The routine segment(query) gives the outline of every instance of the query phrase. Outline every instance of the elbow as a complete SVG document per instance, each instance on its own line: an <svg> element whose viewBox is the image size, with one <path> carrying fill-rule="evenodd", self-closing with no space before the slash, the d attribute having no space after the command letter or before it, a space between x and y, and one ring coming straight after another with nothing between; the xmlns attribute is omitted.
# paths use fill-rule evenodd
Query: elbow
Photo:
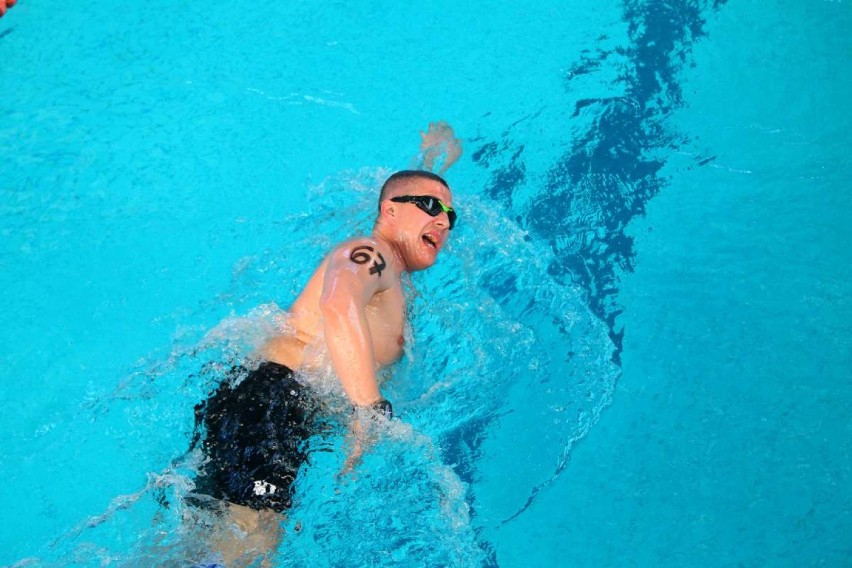
<svg viewBox="0 0 852 568"><path fill-rule="evenodd" d="M320 312L325 321L341 322L345 320L356 321L361 319L363 308L359 301L359 291L344 279L337 278L326 283L319 299Z"/></svg>
<svg viewBox="0 0 852 568"><path fill-rule="evenodd" d="M350 317L354 312L354 303L348 298L338 295L324 293L321 297L319 302L321 314L326 321Z"/></svg>

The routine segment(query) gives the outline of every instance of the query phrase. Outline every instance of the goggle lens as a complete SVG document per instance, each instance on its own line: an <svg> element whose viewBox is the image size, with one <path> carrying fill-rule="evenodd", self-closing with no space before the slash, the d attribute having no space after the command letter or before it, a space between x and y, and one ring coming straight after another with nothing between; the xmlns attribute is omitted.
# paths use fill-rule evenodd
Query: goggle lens
<svg viewBox="0 0 852 568"><path fill-rule="evenodd" d="M457 215L453 208L446 205L436 197L430 196L399 196L390 199L394 202L407 203L412 203L431 216L434 217L443 212L447 214L449 222L449 229L452 230L457 219Z"/></svg>

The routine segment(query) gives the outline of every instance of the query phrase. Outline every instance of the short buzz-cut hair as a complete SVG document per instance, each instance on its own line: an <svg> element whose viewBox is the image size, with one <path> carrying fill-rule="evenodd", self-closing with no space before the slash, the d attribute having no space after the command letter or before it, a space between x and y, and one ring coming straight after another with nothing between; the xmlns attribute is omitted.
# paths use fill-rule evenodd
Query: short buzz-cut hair
<svg viewBox="0 0 852 568"><path fill-rule="evenodd" d="M387 193L399 183L418 178L423 179L427 179L438 182L444 186L449 190L450 188L447 182L440 176L432 172L424 170L401 170L391 175L384 183L381 189L379 199L379 208L381 208L381 203L386 199Z"/></svg>

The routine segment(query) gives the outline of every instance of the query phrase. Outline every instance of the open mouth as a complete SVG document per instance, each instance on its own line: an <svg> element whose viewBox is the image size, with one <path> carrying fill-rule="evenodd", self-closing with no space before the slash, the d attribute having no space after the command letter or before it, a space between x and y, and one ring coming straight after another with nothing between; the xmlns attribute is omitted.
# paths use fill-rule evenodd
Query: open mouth
<svg viewBox="0 0 852 568"><path fill-rule="evenodd" d="M427 245L432 247L433 249L437 249L437 242L435 238L430 234L427 234L422 237L422 239Z"/></svg>

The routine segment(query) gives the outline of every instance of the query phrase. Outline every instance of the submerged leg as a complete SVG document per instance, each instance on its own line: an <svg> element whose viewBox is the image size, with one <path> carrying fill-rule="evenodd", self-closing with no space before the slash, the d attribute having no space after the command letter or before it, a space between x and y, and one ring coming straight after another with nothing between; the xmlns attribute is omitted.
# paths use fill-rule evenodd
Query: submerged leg
<svg viewBox="0 0 852 568"><path fill-rule="evenodd" d="M282 522L285 516L271 509L256 510L245 506L228 503L223 516L211 532L209 540L211 551L215 553L228 568L250 566L261 560L261 566L271 566L271 560L281 542L283 534Z"/></svg>

